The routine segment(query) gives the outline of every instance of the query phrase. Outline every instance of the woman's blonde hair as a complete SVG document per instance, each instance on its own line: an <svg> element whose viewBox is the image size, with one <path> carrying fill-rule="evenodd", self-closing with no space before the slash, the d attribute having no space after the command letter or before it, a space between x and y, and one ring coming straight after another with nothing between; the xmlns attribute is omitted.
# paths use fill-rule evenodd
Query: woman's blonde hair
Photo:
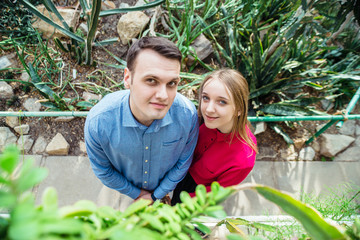
<svg viewBox="0 0 360 240"><path fill-rule="evenodd" d="M248 108L248 101L249 93L248 84L245 78L237 71L232 69L224 68L213 72L207 76L205 78L200 86L199 99L199 105L198 110L199 116L203 117L201 113L201 104L203 88L207 82L213 79L217 79L225 85L232 96L235 105L235 109L233 118L234 122L231 131L231 142L235 135L239 140L244 141L248 145L257 153L257 146L247 132L250 128L250 124L247 118ZM248 129L245 127L248 126Z"/></svg>

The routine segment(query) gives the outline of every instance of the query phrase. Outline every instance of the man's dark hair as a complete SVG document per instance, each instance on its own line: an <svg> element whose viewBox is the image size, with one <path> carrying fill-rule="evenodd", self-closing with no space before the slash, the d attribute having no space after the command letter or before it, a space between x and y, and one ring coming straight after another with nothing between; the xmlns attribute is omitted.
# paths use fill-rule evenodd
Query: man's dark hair
<svg viewBox="0 0 360 240"><path fill-rule="evenodd" d="M167 39L162 37L143 37L132 44L132 45L128 51L127 56L127 68L132 72L134 69L137 55L143 50L145 49L149 49L153 50L166 58L178 60L181 64L181 60L182 56L181 53L178 48L174 43Z"/></svg>

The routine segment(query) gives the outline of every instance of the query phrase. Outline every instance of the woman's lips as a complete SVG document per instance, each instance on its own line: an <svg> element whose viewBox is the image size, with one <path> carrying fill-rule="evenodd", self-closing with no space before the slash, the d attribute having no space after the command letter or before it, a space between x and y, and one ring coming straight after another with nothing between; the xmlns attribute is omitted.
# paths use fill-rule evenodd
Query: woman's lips
<svg viewBox="0 0 360 240"><path fill-rule="evenodd" d="M218 118L216 117L212 117L205 115L207 116L205 116L207 120L212 121Z"/></svg>

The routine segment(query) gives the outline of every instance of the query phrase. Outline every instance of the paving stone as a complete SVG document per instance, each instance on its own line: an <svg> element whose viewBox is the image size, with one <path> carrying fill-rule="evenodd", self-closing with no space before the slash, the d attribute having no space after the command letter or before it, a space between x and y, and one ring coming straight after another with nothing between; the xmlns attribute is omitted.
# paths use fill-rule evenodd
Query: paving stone
<svg viewBox="0 0 360 240"><path fill-rule="evenodd" d="M96 202L99 194L104 185L99 181L92 171L90 164L89 159L85 157L80 157L68 156L64 157L50 156L43 159L44 166L48 169L49 173L48 177L40 184L36 196L36 203L41 204L41 197L44 191L48 187L53 187L57 190L59 206L71 205L80 200L89 200Z"/></svg>
<svg viewBox="0 0 360 240"><path fill-rule="evenodd" d="M269 161L256 161L254 168L243 183L252 183L263 184L278 189L287 193L299 200L302 193L314 194L316 197L320 194L329 194L329 188L339 187L341 184L350 183L359 186L360 182L359 174L360 170L360 166L359 162L320 162L298 161L279 161L275 162ZM253 191L249 190L243 190L226 200L223 204L228 215L233 216L273 215L284 214L277 206Z"/></svg>

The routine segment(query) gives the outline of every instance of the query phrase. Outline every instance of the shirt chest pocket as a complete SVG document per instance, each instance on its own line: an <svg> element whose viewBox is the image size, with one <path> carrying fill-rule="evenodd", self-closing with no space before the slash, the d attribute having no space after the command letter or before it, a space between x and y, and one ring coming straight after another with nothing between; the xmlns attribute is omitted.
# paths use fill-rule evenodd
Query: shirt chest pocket
<svg viewBox="0 0 360 240"><path fill-rule="evenodd" d="M167 141L163 141L162 143L161 150L160 156L161 154L162 164L162 168L163 166L166 170L174 166L178 160L182 152L184 147L183 138Z"/></svg>

